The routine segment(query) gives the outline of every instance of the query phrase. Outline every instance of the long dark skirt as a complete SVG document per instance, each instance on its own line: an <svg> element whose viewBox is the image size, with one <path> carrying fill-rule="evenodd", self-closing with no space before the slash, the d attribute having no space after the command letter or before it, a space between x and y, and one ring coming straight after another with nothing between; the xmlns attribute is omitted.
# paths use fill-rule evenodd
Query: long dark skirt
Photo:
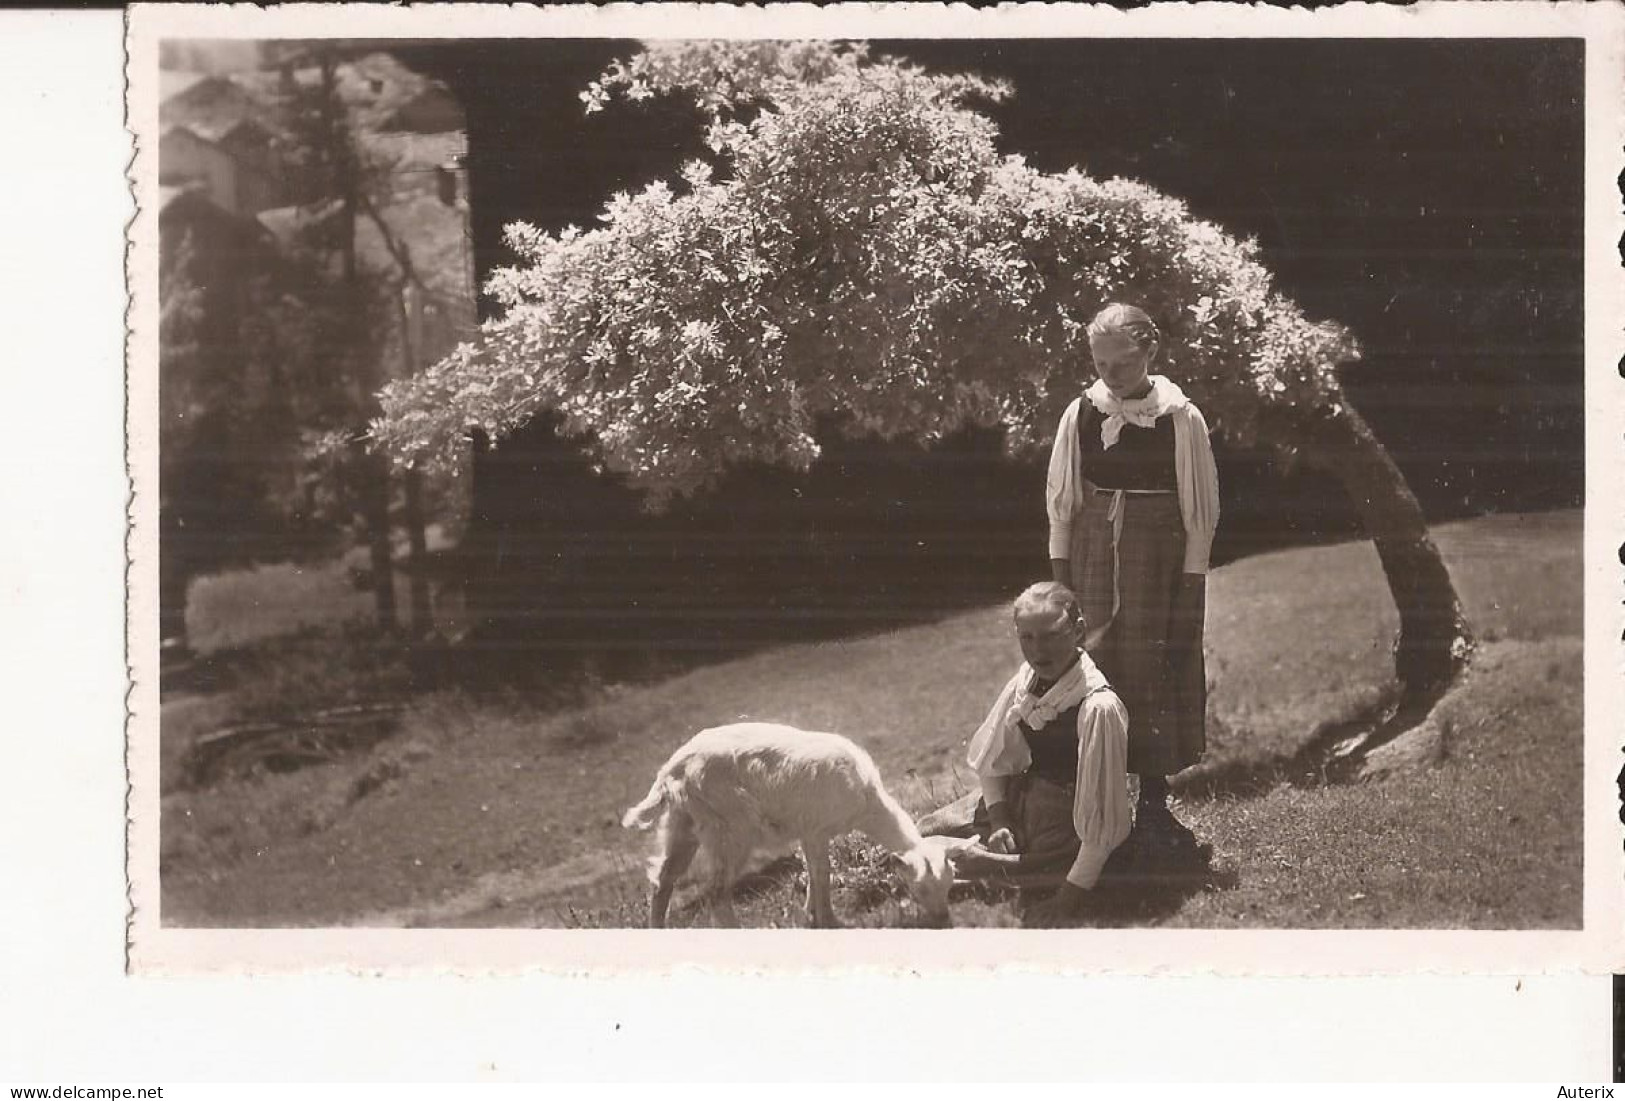
<svg viewBox="0 0 1625 1101"><path fill-rule="evenodd" d="M1123 494L1122 529L1114 561L1112 542L1111 493L1088 492L1071 530L1071 568L1091 642L1087 650L1114 686L1130 716L1127 770L1142 777L1168 776L1198 762L1205 748L1206 677L1201 640L1204 599L1200 588L1180 602L1186 537L1177 494ZM1113 581L1119 590L1118 606L1113 616Z"/></svg>
<svg viewBox="0 0 1625 1101"><path fill-rule="evenodd" d="M1030 774L1011 778L1007 785L1014 827L1022 851L1032 853L1057 853L1059 866L1064 870L1075 856L1079 842L1073 821L1074 788ZM986 805L977 792L973 792L923 817L917 825L923 836L935 835L986 840L992 831Z"/></svg>
<svg viewBox="0 0 1625 1101"><path fill-rule="evenodd" d="M1075 859L1079 844L1073 821L1074 789L1030 774L1011 778L1008 789L1011 815L1021 852L1034 857L1047 854L1026 871L1006 873L992 878L999 883L1025 888L1052 888L1061 884ZM987 840L993 831L985 803L975 791L921 818L917 826L922 834Z"/></svg>

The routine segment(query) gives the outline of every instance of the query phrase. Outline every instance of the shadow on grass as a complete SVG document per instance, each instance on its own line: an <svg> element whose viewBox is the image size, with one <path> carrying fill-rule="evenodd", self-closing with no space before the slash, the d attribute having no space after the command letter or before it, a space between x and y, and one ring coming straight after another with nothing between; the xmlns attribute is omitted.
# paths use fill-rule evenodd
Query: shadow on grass
<svg viewBox="0 0 1625 1101"><path fill-rule="evenodd" d="M1177 871L1139 870L1132 867L1116 871L1109 869L1096 887L1086 910L1078 924L1086 926L1139 926L1174 916L1192 898L1203 893L1234 889L1239 883L1239 876L1234 868L1213 865L1204 858L1203 865Z"/></svg>
<svg viewBox="0 0 1625 1101"><path fill-rule="evenodd" d="M743 928L806 924L802 903L805 880L803 863L798 855L785 855L753 868L738 878L729 890ZM667 911L667 925L672 928L709 927L712 893L704 877L691 874L684 878ZM646 924L648 914L646 894L620 909L619 920L598 923L607 926L640 927ZM585 927L572 906L571 911L576 919L565 923L570 927Z"/></svg>
<svg viewBox="0 0 1625 1101"><path fill-rule="evenodd" d="M1427 692L1406 696L1397 684L1389 687L1376 701L1347 718L1322 722L1292 757L1229 760L1210 767L1199 765L1173 780L1173 789L1182 800L1209 801L1225 796L1244 799L1261 797L1283 784L1304 789L1356 782L1363 764L1372 752L1421 725L1457 680Z"/></svg>
<svg viewBox="0 0 1625 1101"><path fill-rule="evenodd" d="M1120 927L1152 924L1177 914L1188 900L1202 893L1233 889L1240 883L1235 868L1214 865L1207 849L1186 865L1175 867L1149 860L1132 838L1114 852L1095 887L1090 891L1085 910L1070 924L1076 927ZM1017 883L969 882L956 886L955 898L973 898L989 904L1011 903L1025 928L1027 909L1050 898L1066 879L1064 870L1024 875Z"/></svg>

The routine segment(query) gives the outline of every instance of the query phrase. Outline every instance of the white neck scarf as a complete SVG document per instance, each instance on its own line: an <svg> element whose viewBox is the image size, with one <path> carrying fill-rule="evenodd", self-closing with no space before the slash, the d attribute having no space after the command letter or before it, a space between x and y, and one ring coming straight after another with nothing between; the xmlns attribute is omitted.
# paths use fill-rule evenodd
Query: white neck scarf
<svg viewBox="0 0 1625 1101"><path fill-rule="evenodd" d="M1024 723L1030 730L1040 730L1094 692L1111 685L1088 655L1080 650L1078 661L1041 695L1031 691L1035 673L1025 662L1006 685L984 721L971 740L967 757L970 767L978 772L996 775L1013 775L1025 772L1032 762L1025 736L1020 735L1019 726Z"/></svg>
<svg viewBox="0 0 1625 1101"><path fill-rule="evenodd" d="M1124 424L1132 424L1138 427L1151 427L1160 416L1188 404L1188 398L1174 382L1162 375L1148 375L1152 388L1142 397L1124 400L1117 397L1102 380L1097 379L1086 391L1085 395L1095 409L1103 415L1100 428L1103 449L1108 450L1116 444Z"/></svg>

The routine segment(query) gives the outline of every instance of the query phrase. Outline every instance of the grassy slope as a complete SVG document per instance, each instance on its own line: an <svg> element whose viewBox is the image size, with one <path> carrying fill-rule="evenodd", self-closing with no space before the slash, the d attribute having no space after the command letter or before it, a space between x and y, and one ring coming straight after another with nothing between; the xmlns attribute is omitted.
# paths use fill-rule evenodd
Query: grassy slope
<svg viewBox="0 0 1625 1101"><path fill-rule="evenodd" d="M618 829L618 812L641 796L659 764L693 729L746 716L840 730L866 743L902 800L920 811L964 789L960 747L1017 661L1004 608L988 608L872 638L784 648L635 690L604 692L590 707L550 714L441 695L416 708L402 737L355 762L165 797L164 898L166 921L209 924L614 924L638 919L644 839ZM1441 762L1372 785L1227 790L1224 778L1289 758L1322 723L1343 718L1381 698L1392 672L1388 646L1397 621L1371 546L1355 544L1263 555L1216 571L1210 581L1211 752L1193 778L1213 781L1181 811L1214 846L1230 874L1229 886L1098 919L1208 926L1575 926L1580 916L1580 816L1558 812L1581 788L1580 514L1491 518L1443 527L1435 534L1485 646L1472 676L1442 708ZM836 905L856 924L893 924L899 916L863 846L847 847ZM753 905L758 921L796 922L792 885L769 880ZM969 900L955 907L961 924L1009 924L1009 904ZM166 711L166 740L185 736L187 716Z"/></svg>

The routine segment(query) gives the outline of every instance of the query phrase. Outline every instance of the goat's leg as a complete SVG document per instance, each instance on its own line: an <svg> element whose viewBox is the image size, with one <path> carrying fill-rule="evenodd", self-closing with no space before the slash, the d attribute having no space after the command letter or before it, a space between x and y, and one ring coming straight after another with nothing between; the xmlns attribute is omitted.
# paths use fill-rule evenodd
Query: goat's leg
<svg viewBox="0 0 1625 1101"><path fill-rule="evenodd" d="M663 829L664 850L651 897L649 911L649 928L664 927L671 896L678 880L690 865L698 849L698 837L692 821L687 815L674 811L668 813Z"/></svg>
<svg viewBox="0 0 1625 1101"><path fill-rule="evenodd" d="M810 921L813 927L831 928L838 927L831 903L830 880L829 844L827 839L803 839L802 846L808 878L807 908Z"/></svg>

